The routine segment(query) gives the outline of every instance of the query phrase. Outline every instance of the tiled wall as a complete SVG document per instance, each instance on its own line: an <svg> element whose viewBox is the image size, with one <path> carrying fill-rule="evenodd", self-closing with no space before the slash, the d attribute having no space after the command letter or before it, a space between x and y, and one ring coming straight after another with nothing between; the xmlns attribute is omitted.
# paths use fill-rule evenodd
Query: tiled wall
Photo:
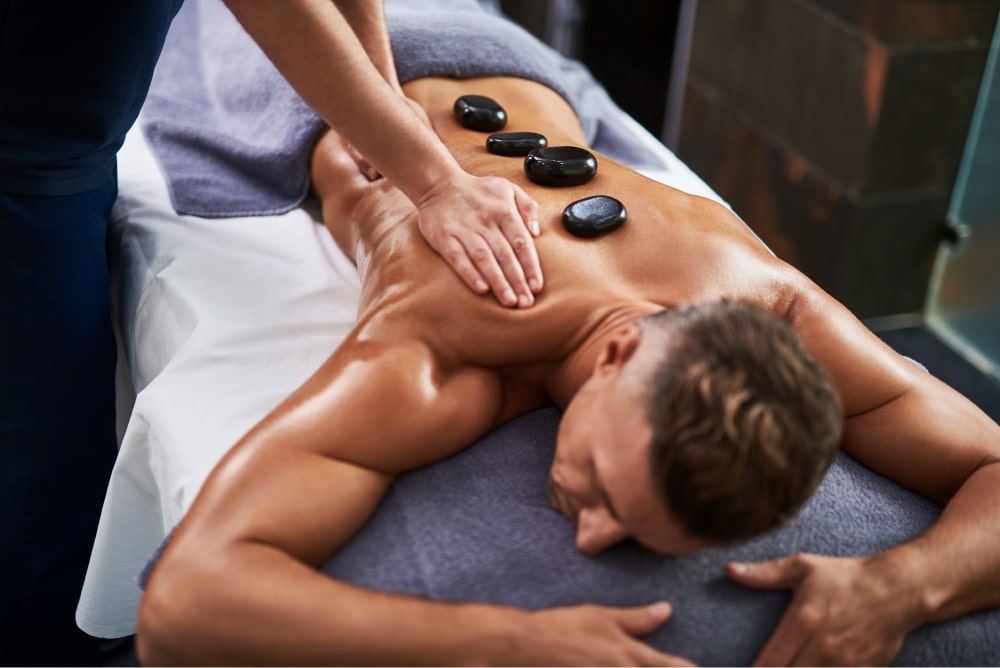
<svg viewBox="0 0 1000 668"><path fill-rule="evenodd" d="M699 0L677 153L727 199L778 255L794 264L863 317L922 311L932 265L1000 7L1000 0Z"/></svg>

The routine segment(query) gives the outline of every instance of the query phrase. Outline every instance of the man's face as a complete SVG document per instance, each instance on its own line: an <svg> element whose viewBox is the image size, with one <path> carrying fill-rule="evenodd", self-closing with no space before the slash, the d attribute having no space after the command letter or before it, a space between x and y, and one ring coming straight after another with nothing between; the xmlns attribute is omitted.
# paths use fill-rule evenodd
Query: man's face
<svg viewBox="0 0 1000 668"><path fill-rule="evenodd" d="M680 556L711 545L709 541L690 536L668 510L653 484L650 461L652 430L646 417L639 380L628 377L628 371L623 367L618 370L599 371L587 381L567 407L560 426L555 457L546 487L549 503L571 521L577 528L576 545L581 552L592 556L628 537L661 554Z"/></svg>

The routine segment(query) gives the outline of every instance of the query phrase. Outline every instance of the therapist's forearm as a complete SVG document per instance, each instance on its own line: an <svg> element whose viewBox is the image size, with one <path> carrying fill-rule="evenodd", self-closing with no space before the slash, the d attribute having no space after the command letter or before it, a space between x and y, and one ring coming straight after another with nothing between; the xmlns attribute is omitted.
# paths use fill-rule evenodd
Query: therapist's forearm
<svg viewBox="0 0 1000 668"><path fill-rule="evenodd" d="M413 202L418 203L440 183L460 178L464 172L432 130L422 122L376 68L344 16L330 0L284 0L280 3L257 0L225 0L228 7L303 99L325 121L342 135Z"/></svg>
<svg viewBox="0 0 1000 668"><path fill-rule="evenodd" d="M334 0L334 4L338 7L377 69L392 87L402 93L398 79L391 48L383 0Z"/></svg>

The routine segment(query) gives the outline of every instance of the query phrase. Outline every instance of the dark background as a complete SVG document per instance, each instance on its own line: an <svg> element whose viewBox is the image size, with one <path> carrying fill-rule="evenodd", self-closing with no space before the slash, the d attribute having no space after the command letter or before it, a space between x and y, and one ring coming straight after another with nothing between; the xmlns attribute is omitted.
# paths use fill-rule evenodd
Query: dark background
<svg viewBox="0 0 1000 668"><path fill-rule="evenodd" d="M683 80L676 154L715 189L779 256L793 264L863 318L923 313L937 248L947 232L946 215L1000 7L1000 0L698 0ZM655 135L662 138L681 0L580 0L572 56L584 61L620 105ZM504 11L544 39L557 3L540 0L500 0Z"/></svg>
<svg viewBox="0 0 1000 668"><path fill-rule="evenodd" d="M671 76L681 77L677 140L670 148L728 202L778 256L796 266L852 310L893 347L925 364L931 372L962 391L995 419L1000 421L1000 385L935 336L923 319L934 262L940 245L948 242L947 213L1000 8L1000 0L696 0L689 52L678 57L678 72L673 68L682 0L579 0L573 38L560 50L586 63L620 106L663 140ZM555 3L542 0L500 0L505 12L544 40Z"/></svg>

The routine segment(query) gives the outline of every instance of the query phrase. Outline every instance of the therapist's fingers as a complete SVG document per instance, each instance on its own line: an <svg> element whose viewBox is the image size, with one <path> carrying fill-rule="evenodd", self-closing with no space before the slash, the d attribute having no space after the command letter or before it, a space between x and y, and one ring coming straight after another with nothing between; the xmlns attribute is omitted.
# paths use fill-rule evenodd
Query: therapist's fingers
<svg viewBox="0 0 1000 668"><path fill-rule="evenodd" d="M541 271L533 237L519 207L518 187L504 178L471 176L462 172L458 177L439 184L418 202L420 230L428 242L475 292L483 293L482 282L504 306L526 308L534 304L534 287L541 288ZM532 285L526 275L526 268L532 280ZM530 204L523 204L530 213Z"/></svg>
<svg viewBox="0 0 1000 668"><path fill-rule="evenodd" d="M504 236L496 232L474 233L465 230L464 234L453 236L437 250L469 287L478 293L492 292L500 304L508 307L527 308L535 303L532 291L521 267L518 255ZM534 246L529 242L530 251L534 253Z"/></svg>
<svg viewBox="0 0 1000 668"><path fill-rule="evenodd" d="M510 307L526 307L532 305L534 300L515 253L503 235L495 231L487 231L480 234L468 233L462 236L462 243L476 269L487 283L490 290L501 304Z"/></svg>
<svg viewBox="0 0 1000 668"><path fill-rule="evenodd" d="M520 187L505 179L494 177L479 177L473 187L479 201L474 204L474 215L468 219L475 222L462 230L463 242L472 260L488 282L492 291L503 304L508 305L507 290L512 290L517 299L516 305L524 309L534 304L534 294L541 289L542 273L534 243L533 228L537 229L537 206ZM486 257L473 233L478 234L488 244L492 257ZM501 270L502 276L495 273L496 265Z"/></svg>
<svg viewBox="0 0 1000 668"><path fill-rule="evenodd" d="M492 290L501 304L508 307L518 306L518 298L506 280L487 243L477 235L471 235L462 242L455 236L450 236L432 245L471 290L482 295Z"/></svg>
<svg viewBox="0 0 1000 668"><path fill-rule="evenodd" d="M482 236L488 247L489 253L483 253L476 243L471 244L470 255L490 285L492 292L506 305L512 305L508 296L508 290L515 296L515 303L518 307L525 308L534 304L533 291L522 267L522 262L532 262L537 266L538 260L533 241L525 228L520 227L519 233L491 231L485 232ZM509 234L515 238L511 241L505 234Z"/></svg>
<svg viewBox="0 0 1000 668"><path fill-rule="evenodd" d="M527 281L531 291L536 294L540 292L543 286L543 276L539 259L533 239L541 234L537 203L519 187L512 184L516 207L520 216L520 220L510 219L504 229L504 233L516 255L520 269Z"/></svg>
<svg viewBox="0 0 1000 668"><path fill-rule="evenodd" d="M512 183L516 206L524 223L534 237L540 236L541 232L539 220L539 208L537 202L520 187Z"/></svg>

